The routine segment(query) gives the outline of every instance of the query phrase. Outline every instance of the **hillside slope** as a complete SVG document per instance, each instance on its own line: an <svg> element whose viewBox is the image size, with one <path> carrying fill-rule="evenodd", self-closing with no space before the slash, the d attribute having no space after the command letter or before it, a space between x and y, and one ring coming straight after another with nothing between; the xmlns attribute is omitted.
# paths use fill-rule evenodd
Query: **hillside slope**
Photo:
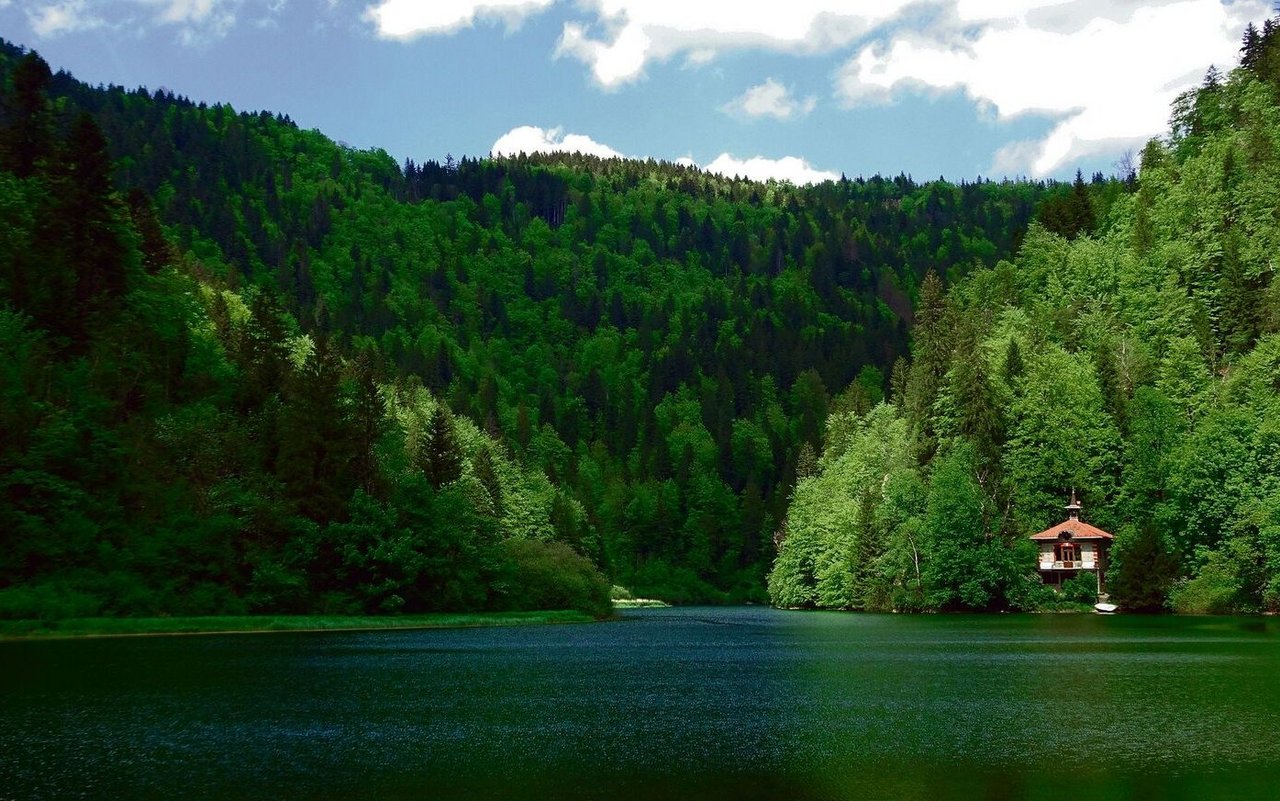
<svg viewBox="0 0 1280 801"><path fill-rule="evenodd" d="M1078 491L1089 520L1118 535L1110 579L1112 595L1126 608L1204 612L1277 610L1280 603L1280 283L1274 279L1280 235L1280 40L1275 19L1246 41L1242 66L1224 78L1211 70L1202 88L1178 99L1169 135L1143 149L1137 189L1098 213L1099 230L1069 239L1033 224L1015 259L976 271L944 293L939 281L925 281L908 376L887 406L830 418L818 469L798 484L770 581L771 598L779 605L876 609L1037 608L1061 601L1041 586L1027 535L1061 521L1064 501ZM1066 596L1091 602L1095 587L1092 576L1066 588Z"/></svg>

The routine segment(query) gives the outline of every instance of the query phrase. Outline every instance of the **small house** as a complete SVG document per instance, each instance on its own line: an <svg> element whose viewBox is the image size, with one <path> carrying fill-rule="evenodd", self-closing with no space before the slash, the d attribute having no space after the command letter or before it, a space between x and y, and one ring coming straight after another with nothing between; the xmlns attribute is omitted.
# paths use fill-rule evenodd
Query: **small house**
<svg viewBox="0 0 1280 801"><path fill-rule="evenodd" d="M1108 549L1114 538L1112 534L1084 522L1080 518L1081 506L1073 491L1071 501L1065 508L1068 518L1064 522L1029 537L1038 545L1038 567L1043 583L1060 586L1064 580L1078 576L1082 571L1093 573L1096 577L1099 596L1103 593Z"/></svg>

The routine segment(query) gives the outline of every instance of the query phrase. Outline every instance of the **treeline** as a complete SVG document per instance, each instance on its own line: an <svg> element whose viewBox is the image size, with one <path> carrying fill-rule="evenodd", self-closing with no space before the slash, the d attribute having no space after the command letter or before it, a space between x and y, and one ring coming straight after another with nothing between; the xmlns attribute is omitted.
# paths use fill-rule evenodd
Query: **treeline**
<svg viewBox="0 0 1280 801"><path fill-rule="evenodd" d="M271 612L367 613L451 609L580 608L602 616L610 611L608 584L588 560L565 541L586 524L582 507L464 418L457 418L414 377L387 370L376 348L299 323L272 288L226 279L236 273L172 244L146 190L117 191L107 141L94 115L49 100L53 77L39 56L9 54L0 125L0 579L0 617Z"/></svg>
<svg viewBox="0 0 1280 801"><path fill-rule="evenodd" d="M864 609L1029 609L1094 598L1093 580L1070 583L1059 597L1040 584L1028 535L1063 520L1062 505L1077 490L1089 521L1117 534L1109 576L1112 598L1128 609L1197 612L1280 610L1280 288L1273 261L1280 245L1280 21L1245 34L1241 67L1226 77L1211 69L1202 87L1178 98L1169 135L1142 150L1140 170L1106 208L1063 195L1044 224L1033 225L1015 259L975 271L946 291L936 276L923 283L910 361L895 369L890 401L865 413L841 413L829 418L821 458L795 489L769 586L775 604ZM1092 231L1068 223L1094 218Z"/></svg>

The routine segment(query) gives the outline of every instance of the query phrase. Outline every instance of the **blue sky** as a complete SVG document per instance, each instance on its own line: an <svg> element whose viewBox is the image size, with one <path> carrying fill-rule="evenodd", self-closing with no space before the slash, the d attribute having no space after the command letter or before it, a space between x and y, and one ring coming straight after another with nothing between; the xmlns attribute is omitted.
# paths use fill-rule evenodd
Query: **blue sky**
<svg viewBox="0 0 1280 801"><path fill-rule="evenodd" d="M1266 0L926 0L727 2L688 0L0 0L0 36L41 52L50 63L88 82L166 88L194 99L279 112L357 148L383 147L398 160L556 149L690 161L715 171L804 182L835 176L908 173L919 179L1017 176L1071 177L1076 169L1113 171L1118 158L1165 131L1171 99L1200 81L1208 65L1233 66L1244 24L1268 16Z"/></svg>

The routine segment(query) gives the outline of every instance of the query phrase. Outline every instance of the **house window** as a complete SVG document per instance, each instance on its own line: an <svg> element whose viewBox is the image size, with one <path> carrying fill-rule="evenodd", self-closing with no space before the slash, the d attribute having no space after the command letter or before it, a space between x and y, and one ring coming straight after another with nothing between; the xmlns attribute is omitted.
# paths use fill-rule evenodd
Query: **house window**
<svg viewBox="0 0 1280 801"><path fill-rule="evenodd" d="M1055 545L1055 561L1064 563L1064 567L1074 565L1074 563L1079 561L1079 547L1074 543L1067 542Z"/></svg>

